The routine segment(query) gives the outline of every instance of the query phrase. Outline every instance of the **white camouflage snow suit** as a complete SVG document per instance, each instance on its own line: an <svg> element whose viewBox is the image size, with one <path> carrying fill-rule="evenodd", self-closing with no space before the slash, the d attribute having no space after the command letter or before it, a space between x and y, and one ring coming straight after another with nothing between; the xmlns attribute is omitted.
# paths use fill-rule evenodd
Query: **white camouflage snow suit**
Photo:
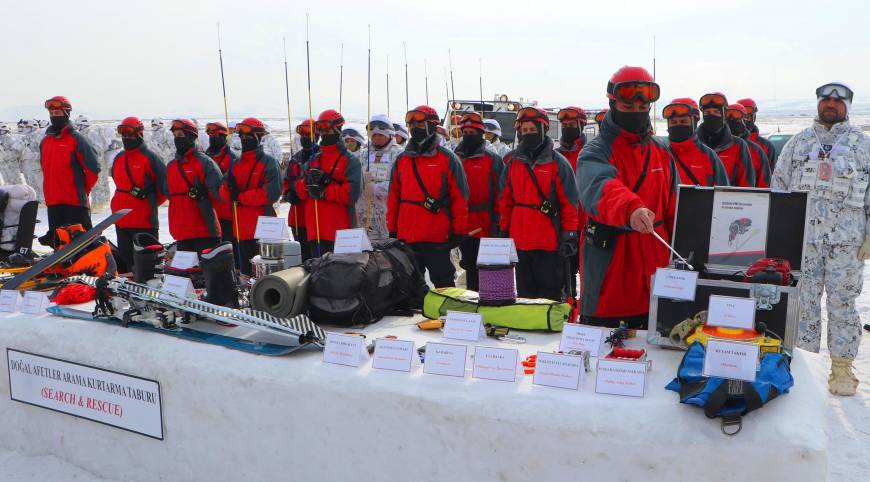
<svg viewBox="0 0 870 482"><path fill-rule="evenodd" d="M11 132L8 127L4 125L0 130L0 176L2 176L3 183L8 185L24 183L20 161L20 153L13 147L17 141L17 135Z"/></svg>
<svg viewBox="0 0 870 482"><path fill-rule="evenodd" d="M93 125L88 122L83 123L79 122L83 125L77 125L79 132L86 138L97 153L100 170L97 181L90 194L91 206L91 211L100 211L108 208L111 199L112 189L110 185L109 175L113 161L121 147L120 139L115 135L115 131L112 127L105 125Z"/></svg>
<svg viewBox="0 0 870 482"><path fill-rule="evenodd" d="M35 190L39 201L44 203L43 182L43 177L40 159L40 144L42 139L45 135L45 129L34 128L27 132L20 133L12 147L18 154L23 176L26 183Z"/></svg>
<svg viewBox="0 0 870 482"><path fill-rule="evenodd" d="M821 299L823 291L827 294L828 332L827 343L832 357L854 359L858 350L861 333L861 325L855 302L862 289L864 262L858 259L858 252L864 240L870 236L870 192L867 188L870 181L870 144L860 128L851 126L848 120L834 125L829 131L819 122L790 139L779 156L770 187L780 190L807 190L810 194L807 210L807 239L802 266L800 322L797 343L799 347L815 352L819 352L821 335Z"/></svg>
<svg viewBox="0 0 870 482"><path fill-rule="evenodd" d="M390 135L390 142L381 150L372 145L367 157L360 157L363 171L363 191L356 204L356 210L358 218L358 226L365 227L370 239L387 239L389 234L386 224L387 201L389 191L390 175L394 163L404 150L396 144L394 137ZM365 151L364 147L361 151Z"/></svg>

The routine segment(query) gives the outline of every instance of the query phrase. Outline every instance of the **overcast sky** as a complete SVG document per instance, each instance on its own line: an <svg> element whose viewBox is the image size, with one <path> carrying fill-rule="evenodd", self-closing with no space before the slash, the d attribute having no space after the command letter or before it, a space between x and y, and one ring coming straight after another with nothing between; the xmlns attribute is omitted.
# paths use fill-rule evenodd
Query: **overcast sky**
<svg viewBox="0 0 870 482"><path fill-rule="evenodd" d="M586 107L603 107L606 81L623 64L652 66L654 34L656 38L657 77L664 99L721 90L732 100L750 96L773 108L773 101L809 101L812 106L814 87L830 79L842 79L854 86L857 103L870 98L870 38L867 0L829 2L783 1L588 1L578 2L508 1L500 2L444 1L206 1L160 0L129 2L90 0L41 0L26 2L8 0L0 19L0 31L4 37L0 102L0 119L12 120L25 115L43 115L42 102L51 95L68 95L76 111L103 118L187 115L206 117L223 115L216 24L220 21L230 117L286 115L282 38L286 36L293 117L308 116L305 61L306 12L310 12L311 86L314 112L338 107L340 52L344 43L343 109L347 118L365 118L367 107L366 85L367 25L371 25L373 113L386 112L386 67L389 54L391 117L400 118L406 109L403 42L407 42L410 106L425 103L424 59L428 60L429 102L441 111L444 106L448 49L452 50L454 86L457 98L479 98L478 59L482 59L484 96L489 100L496 93L539 100L543 106L580 105Z"/></svg>

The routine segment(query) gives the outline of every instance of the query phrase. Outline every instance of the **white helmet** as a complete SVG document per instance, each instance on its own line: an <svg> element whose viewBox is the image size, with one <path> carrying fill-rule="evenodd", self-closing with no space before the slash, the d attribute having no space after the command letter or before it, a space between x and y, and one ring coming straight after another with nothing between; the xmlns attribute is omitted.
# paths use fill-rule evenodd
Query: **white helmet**
<svg viewBox="0 0 870 482"><path fill-rule="evenodd" d="M491 133L500 137L502 136L502 132L499 124L497 120L493 119L484 119L483 123L484 123L486 129L485 132L487 133Z"/></svg>
<svg viewBox="0 0 870 482"><path fill-rule="evenodd" d="M164 126L163 120L159 118L156 118L152 119L150 124L153 131L154 130L158 130L163 128Z"/></svg>
<svg viewBox="0 0 870 482"><path fill-rule="evenodd" d="M48 127L49 124L47 120L41 119L40 119L36 121L39 128L44 128Z"/></svg>
<svg viewBox="0 0 870 482"><path fill-rule="evenodd" d="M0 122L0 135L5 135L11 133L11 130L9 126L4 122Z"/></svg>
<svg viewBox="0 0 870 482"><path fill-rule="evenodd" d="M81 130L84 130L91 126L91 124L89 118L83 115L78 115L74 123L77 128Z"/></svg>
<svg viewBox="0 0 870 482"><path fill-rule="evenodd" d="M20 119L17 125L17 130L19 134L29 134L35 131L38 125L38 122L34 120Z"/></svg>

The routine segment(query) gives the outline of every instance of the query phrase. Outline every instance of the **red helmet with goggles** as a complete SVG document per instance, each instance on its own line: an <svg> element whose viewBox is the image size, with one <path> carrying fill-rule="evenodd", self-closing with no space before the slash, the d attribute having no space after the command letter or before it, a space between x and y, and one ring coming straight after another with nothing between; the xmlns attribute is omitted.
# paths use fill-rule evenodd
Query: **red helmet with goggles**
<svg viewBox="0 0 870 482"><path fill-rule="evenodd" d="M314 125L317 131L333 129L340 131L345 122L345 120L339 112L333 109L329 109L322 112L318 117Z"/></svg>
<svg viewBox="0 0 870 482"><path fill-rule="evenodd" d="M262 135L269 134L264 123L258 119L253 117L249 117L236 124L235 131L241 135L252 135L250 134Z"/></svg>
<svg viewBox="0 0 870 482"><path fill-rule="evenodd" d="M654 80L653 76L643 67L624 66L614 73L607 85L607 95L608 99L626 101L640 100L651 103L657 101L660 95L660 87Z"/></svg>
<svg viewBox="0 0 870 482"><path fill-rule="evenodd" d="M545 129L549 129L549 115L543 109L535 107L526 107L519 110L515 122L515 127L517 127L524 122L534 122L544 124Z"/></svg>
<svg viewBox="0 0 870 482"><path fill-rule="evenodd" d="M144 125L138 117L131 116L123 119L117 127L117 133L124 137L142 137L144 134Z"/></svg>
<svg viewBox="0 0 870 482"><path fill-rule="evenodd" d="M227 135L228 133L227 127L221 122L210 122L206 124L206 131L207 135L211 136L218 135Z"/></svg>
<svg viewBox="0 0 870 482"><path fill-rule="evenodd" d="M469 112L464 114L461 118L458 125L462 128L473 128L481 131L482 132L486 132L486 126L484 125L482 116L476 112Z"/></svg>
<svg viewBox="0 0 870 482"><path fill-rule="evenodd" d="M179 130L196 135L198 134L198 130L196 125L189 119L176 119L172 121L170 127L170 131L177 131Z"/></svg>
<svg viewBox="0 0 870 482"><path fill-rule="evenodd" d="M421 105L407 112L405 119L406 124L410 124L413 122L421 122L439 123L440 119L435 109L426 105Z"/></svg>
<svg viewBox="0 0 870 482"><path fill-rule="evenodd" d="M71 111L71 103L66 97L62 96L54 96L47 100L46 100L44 105L47 110L60 110Z"/></svg>
<svg viewBox="0 0 870 482"><path fill-rule="evenodd" d="M577 121L580 125L584 125L588 122L586 110L576 106L570 106L562 109L558 112L557 117L560 122L573 121Z"/></svg>

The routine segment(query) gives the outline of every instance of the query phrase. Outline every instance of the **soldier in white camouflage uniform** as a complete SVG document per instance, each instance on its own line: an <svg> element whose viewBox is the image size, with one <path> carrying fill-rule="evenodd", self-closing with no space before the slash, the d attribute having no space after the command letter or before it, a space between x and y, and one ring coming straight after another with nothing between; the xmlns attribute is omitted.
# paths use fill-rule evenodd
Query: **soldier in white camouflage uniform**
<svg viewBox="0 0 870 482"><path fill-rule="evenodd" d="M150 123L151 129L146 131L145 140L146 144L153 152L157 154L162 161L167 164L174 158L176 150L174 143L174 137L170 131L164 127L163 121L159 118L153 118Z"/></svg>
<svg viewBox="0 0 870 482"><path fill-rule="evenodd" d="M794 136L784 147L774 171L772 189L809 191L807 244L804 251L798 347L819 352L821 333L821 299L823 291L827 294L828 331L827 340L832 360L832 370L829 379L829 391L836 395L854 395L859 382L852 371L852 362L856 356L860 341L861 325L855 302L862 289L864 260L870 258L870 198L868 188L870 177L870 144L860 128L851 125L847 118L854 92L841 81L820 86L816 92L818 100L818 116L811 127Z"/></svg>
<svg viewBox="0 0 870 482"><path fill-rule="evenodd" d="M12 131L10 126L5 123L0 123L0 171L4 184L10 185L15 184L23 184L22 170L20 162L19 154L13 147L16 141L16 136Z"/></svg>
<svg viewBox="0 0 870 482"><path fill-rule="evenodd" d="M504 158L512 149L501 140L502 133L500 125L496 119L484 119L484 124L486 128L485 137L488 144L487 148L497 153L500 157Z"/></svg>
<svg viewBox="0 0 870 482"><path fill-rule="evenodd" d="M358 226L366 228L369 239L385 239L389 237L386 221L387 200L389 192L390 176L393 164L403 151L395 142L395 133L392 122L386 115L374 115L370 123L370 148L367 152L367 156L359 158L363 171L363 191L357 202L356 209L358 216Z"/></svg>
<svg viewBox="0 0 870 482"><path fill-rule="evenodd" d="M77 130L86 138L97 153L100 170L97 182L92 189L90 196L92 211L102 211L109 207L112 191L110 184L109 174L111 170L111 164L121 148L121 143L112 127L105 125L92 125L89 118L79 114L74 123Z"/></svg>
<svg viewBox="0 0 870 482"><path fill-rule="evenodd" d="M23 176L27 184L37 192L38 200L44 203L43 182L43 176L40 161L40 144L45 135L45 130L40 128L38 120L20 120L18 124L18 135L13 145L13 149L18 153Z"/></svg>

